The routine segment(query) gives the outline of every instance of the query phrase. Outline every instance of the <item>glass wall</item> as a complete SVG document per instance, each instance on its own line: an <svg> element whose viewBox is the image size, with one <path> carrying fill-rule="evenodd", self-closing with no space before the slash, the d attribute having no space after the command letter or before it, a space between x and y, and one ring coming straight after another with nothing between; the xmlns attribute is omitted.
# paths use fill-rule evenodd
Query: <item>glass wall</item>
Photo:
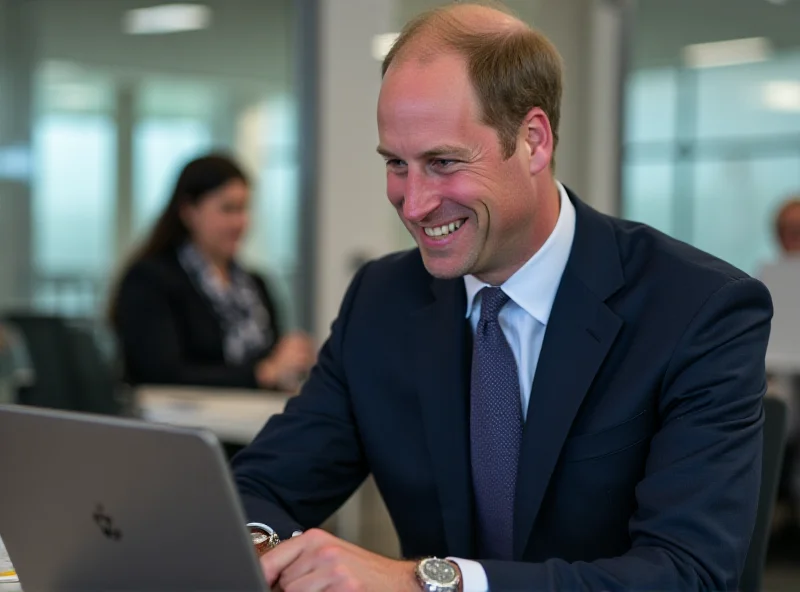
<svg viewBox="0 0 800 592"><path fill-rule="evenodd" d="M632 69L627 80L623 174L623 215L642 221L724 259L750 273L758 273L759 266L777 255L773 232L775 211L783 200L800 192L800 36L788 29L786 22L800 22L800 5L736 0L693 2L682 0L668 4L660 0L640 0L633 20Z"/></svg>
<svg viewBox="0 0 800 592"><path fill-rule="evenodd" d="M144 237L167 200L180 168L190 159L212 149L229 152L239 160L253 180L253 221L243 258L247 265L266 275L278 291L290 325L296 324L294 284L299 271L298 250L297 125L294 74L294 3L290 0L206 0L201 15L184 23L135 11L155 5L144 0L16 0L18 22L27 28L31 53L15 67L29 70L33 103L30 132L29 225L18 241L30 242L30 283L26 302L13 302L15 306L30 304L44 310L68 315L95 316L103 313L108 288L135 246Z"/></svg>

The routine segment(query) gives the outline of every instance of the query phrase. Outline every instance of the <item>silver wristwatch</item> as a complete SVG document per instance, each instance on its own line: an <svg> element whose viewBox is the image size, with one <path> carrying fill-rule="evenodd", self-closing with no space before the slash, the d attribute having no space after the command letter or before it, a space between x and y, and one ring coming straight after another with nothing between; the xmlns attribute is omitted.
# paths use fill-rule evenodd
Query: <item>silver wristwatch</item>
<svg viewBox="0 0 800 592"><path fill-rule="evenodd" d="M268 551L275 548L281 541L276 532L269 526L265 524L251 522L246 525L251 536L254 547L259 557ZM300 535L303 531L296 531L292 533L292 538Z"/></svg>
<svg viewBox="0 0 800 592"><path fill-rule="evenodd" d="M448 560L433 557L424 559L418 562L415 572L417 580L424 592L458 592L461 580L460 571L457 565L453 562Z"/></svg>

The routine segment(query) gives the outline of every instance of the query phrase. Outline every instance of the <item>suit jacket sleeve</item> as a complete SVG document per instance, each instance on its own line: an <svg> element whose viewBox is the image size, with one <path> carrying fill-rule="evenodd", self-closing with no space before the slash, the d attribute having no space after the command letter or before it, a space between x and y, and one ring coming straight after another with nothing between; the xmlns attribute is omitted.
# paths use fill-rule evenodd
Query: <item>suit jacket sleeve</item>
<svg viewBox="0 0 800 592"><path fill-rule="evenodd" d="M141 384L175 384L241 388L257 388L253 364L227 365L194 365L186 359L177 325L170 307L165 277L141 264L133 267L121 284L118 300L116 317L117 333L124 350L129 372L134 382Z"/></svg>
<svg viewBox="0 0 800 592"><path fill-rule="evenodd" d="M672 356L662 384L659 406L660 426L651 443L645 474L636 491L638 508L630 522L631 550L623 556L586 563L569 563L555 558L541 563L483 562L492 592L531 590L735 590L745 561L756 514L761 475L763 413L762 398L766 389L764 362L772 311L770 296L763 284L749 278L730 280L707 300L687 327Z"/></svg>
<svg viewBox="0 0 800 592"><path fill-rule="evenodd" d="M318 526L347 500L367 476L368 470L351 405L347 381L342 362L348 322L359 286L367 269L367 264L355 277L343 301L339 316L332 326L331 335L321 350L317 362L300 394L289 401L283 414L272 417L252 443L234 458L233 465L235 479L249 520L270 525L283 539L296 530Z"/></svg>

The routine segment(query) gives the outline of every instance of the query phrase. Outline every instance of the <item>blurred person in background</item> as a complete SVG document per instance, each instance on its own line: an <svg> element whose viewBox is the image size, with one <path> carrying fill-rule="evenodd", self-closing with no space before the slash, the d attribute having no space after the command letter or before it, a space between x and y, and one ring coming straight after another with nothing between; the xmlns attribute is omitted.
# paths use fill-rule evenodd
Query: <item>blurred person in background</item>
<svg viewBox="0 0 800 592"><path fill-rule="evenodd" d="M207 155L189 162L180 174L170 200L147 240L124 272L111 306L111 319L122 349L127 380L133 384L174 384L245 388L259 388L295 391L316 358L311 341L306 335L298 333L283 335L274 299L262 278L237 264L237 256L249 222L250 189L247 177L235 162L222 155Z"/></svg>
<svg viewBox="0 0 800 592"><path fill-rule="evenodd" d="M776 233L783 255L788 256L796 256L800 255L800 195L787 200L781 207L776 217Z"/></svg>

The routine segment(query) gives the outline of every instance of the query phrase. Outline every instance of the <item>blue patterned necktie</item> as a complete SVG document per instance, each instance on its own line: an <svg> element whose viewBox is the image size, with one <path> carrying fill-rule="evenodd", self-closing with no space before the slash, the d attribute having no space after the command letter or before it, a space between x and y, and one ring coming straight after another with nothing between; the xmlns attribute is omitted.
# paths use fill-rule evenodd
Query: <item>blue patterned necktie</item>
<svg viewBox="0 0 800 592"><path fill-rule="evenodd" d="M472 474L476 506L480 559L512 560L513 512L518 463L523 426L518 371L512 351L498 322L498 314L510 298L499 288L486 287L481 290L481 312L474 339L471 378L470 429Z"/></svg>

